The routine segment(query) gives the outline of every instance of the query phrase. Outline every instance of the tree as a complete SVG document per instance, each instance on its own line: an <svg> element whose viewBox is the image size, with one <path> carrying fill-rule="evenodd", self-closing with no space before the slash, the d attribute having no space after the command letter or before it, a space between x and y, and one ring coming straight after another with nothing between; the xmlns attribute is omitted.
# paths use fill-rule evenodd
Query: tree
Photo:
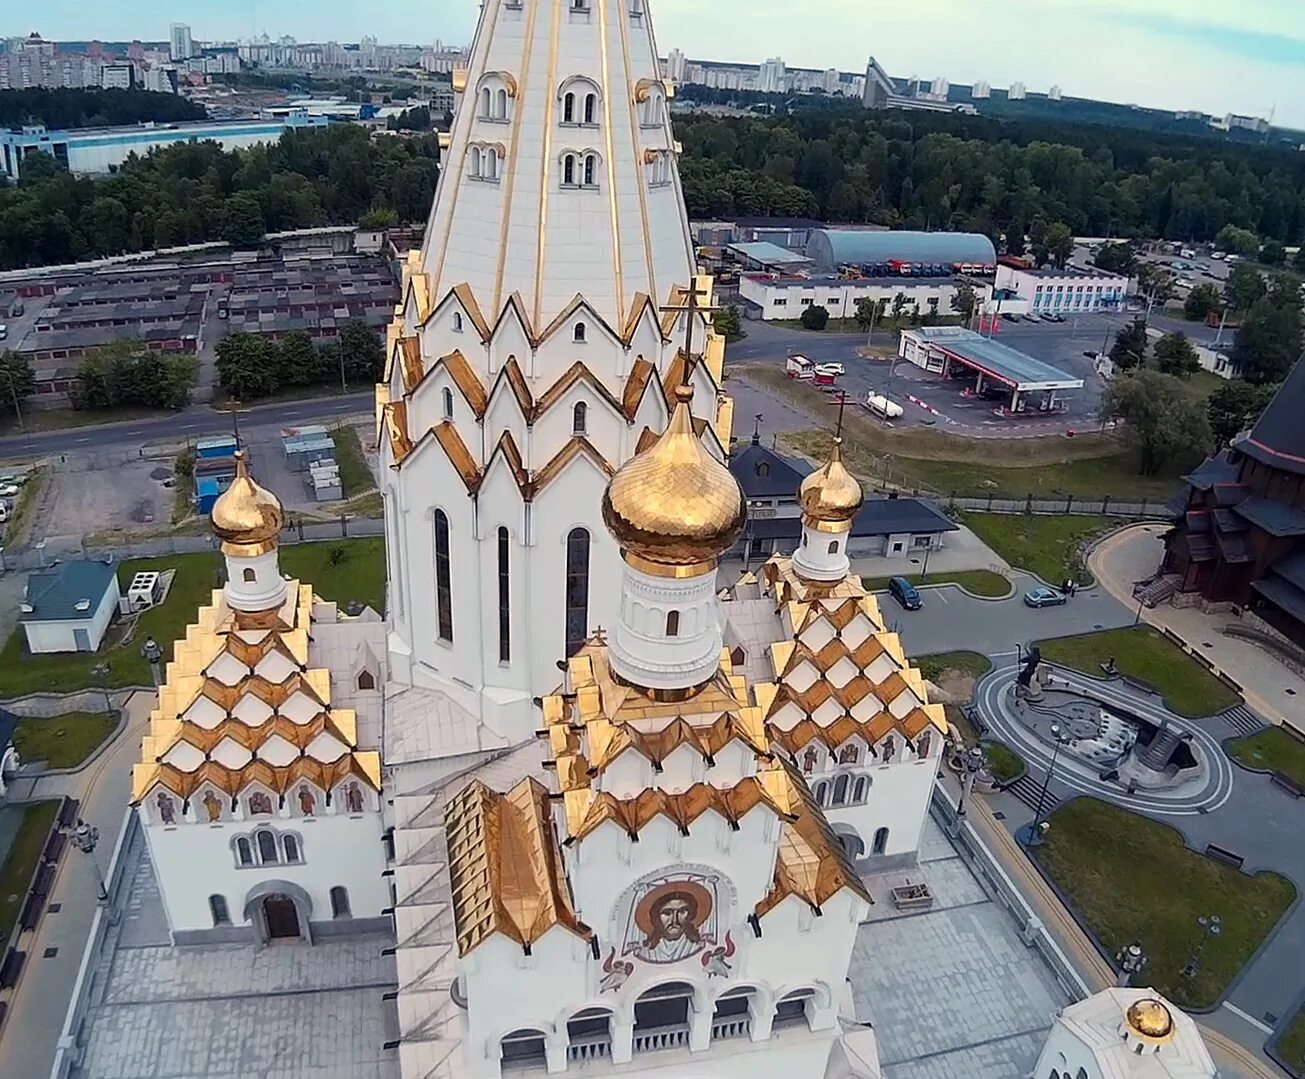
<svg viewBox="0 0 1305 1079"><path fill-rule="evenodd" d="M1101 246L1097 251L1093 261L1095 266L1103 271L1132 277L1137 265L1137 259L1131 247L1125 243L1109 243Z"/></svg>
<svg viewBox="0 0 1305 1079"><path fill-rule="evenodd" d="M859 327L868 333L881 315L875 300L867 296L856 299L854 317Z"/></svg>
<svg viewBox="0 0 1305 1079"><path fill-rule="evenodd" d="M342 353L347 380L352 383L374 383L383 375L384 361L384 347L380 335L362 320L357 318L348 320L341 329L337 341Z"/></svg>
<svg viewBox="0 0 1305 1079"><path fill-rule="evenodd" d="M716 311L713 316L714 329L728 340L734 340L742 335L742 321L739 309L736 305L728 305Z"/></svg>
<svg viewBox="0 0 1305 1079"><path fill-rule="evenodd" d="M893 298L891 305L892 316L895 320L900 319L903 310L908 302L908 298L906 294L902 292L898 292Z"/></svg>
<svg viewBox="0 0 1305 1079"><path fill-rule="evenodd" d="M277 360L275 365L279 383L293 386L308 385L318 381L320 366L317 349L311 337L306 330L298 329L288 333L276 344Z"/></svg>
<svg viewBox="0 0 1305 1079"><path fill-rule="evenodd" d="M1210 313L1222 311L1223 299L1219 291L1212 283L1202 283L1195 286L1189 293L1184 305L1184 310L1189 317L1203 321Z"/></svg>
<svg viewBox="0 0 1305 1079"><path fill-rule="evenodd" d="M198 362L194 356L164 354L148 349L142 342L123 340L91 350L84 355L78 370L78 385L71 395L75 409L108 409L118 407L141 407L177 410L186 406L195 377Z"/></svg>
<svg viewBox="0 0 1305 1079"><path fill-rule="evenodd" d="M1148 343L1147 325L1144 320L1138 319L1117 332L1115 342L1108 355L1118 371L1126 371L1143 364Z"/></svg>
<svg viewBox="0 0 1305 1079"><path fill-rule="evenodd" d="M1260 250L1260 239L1255 233L1228 223L1221 228L1215 236L1214 243L1215 247L1221 250L1244 256L1255 256Z"/></svg>
<svg viewBox="0 0 1305 1079"><path fill-rule="evenodd" d="M218 343L216 349L216 367L221 387L236 400L247 401L274 393L280 386L279 356L275 347L269 340L259 335L242 332L226 334Z"/></svg>
<svg viewBox="0 0 1305 1079"><path fill-rule="evenodd" d="M1063 268L1074 249L1073 235L1068 225L1061 222L1048 223L1038 219L1031 230L1034 259L1040 267L1049 261L1059 268Z"/></svg>
<svg viewBox="0 0 1305 1079"><path fill-rule="evenodd" d="M801 317L801 324L806 329L816 331L823 331L829 322L829 312L823 305L811 305L804 310Z"/></svg>
<svg viewBox="0 0 1305 1079"><path fill-rule="evenodd" d="M1267 240L1259 252L1260 261L1266 265L1279 266L1285 264L1286 254L1284 245L1279 240Z"/></svg>
<svg viewBox="0 0 1305 1079"><path fill-rule="evenodd" d="M1153 304L1163 307L1174 294L1176 287L1176 280L1172 272L1157 263L1144 263L1138 265L1136 272L1140 292Z"/></svg>
<svg viewBox="0 0 1305 1079"><path fill-rule="evenodd" d="M399 219L397 212L390 208L370 209L359 217L359 228L373 230L381 230L391 228L398 225Z"/></svg>
<svg viewBox="0 0 1305 1079"><path fill-rule="evenodd" d="M13 407L17 415L21 410L20 405L29 396L35 392L36 384L35 376L30 361L26 356L11 350L0 351L0 413Z"/></svg>
<svg viewBox="0 0 1305 1079"><path fill-rule="evenodd" d="M1200 368L1199 356L1195 348L1182 332L1165 335L1157 342L1154 348L1157 369L1164 373L1184 378L1188 378Z"/></svg>
<svg viewBox="0 0 1305 1079"><path fill-rule="evenodd" d="M1236 435L1252 426L1279 388L1277 383L1257 386L1240 379L1233 379L1223 383L1207 398L1207 416L1216 449L1228 444Z"/></svg>
<svg viewBox="0 0 1305 1079"><path fill-rule="evenodd" d="M1229 307L1236 312L1249 311L1252 306L1267 293L1267 288L1263 275L1253 267L1242 263L1234 266L1225 283L1225 294Z"/></svg>
<svg viewBox="0 0 1305 1079"><path fill-rule="evenodd" d="M226 200L223 210L222 238L228 243L237 248L249 248L258 246L265 236L266 228L262 207L257 198L249 192L241 192Z"/></svg>
<svg viewBox="0 0 1305 1079"><path fill-rule="evenodd" d="M1305 339L1302 330L1302 314L1299 301L1275 303L1274 297L1266 295L1253 304L1237 333L1231 358L1241 377L1256 386L1282 381L1300 356Z"/></svg>
<svg viewBox="0 0 1305 1079"><path fill-rule="evenodd" d="M969 323L978 304L978 297L973 287L967 284L962 284L957 287L951 299L950 304L952 310L962 315L965 322Z"/></svg>
<svg viewBox="0 0 1305 1079"><path fill-rule="evenodd" d="M1102 420L1119 420L1125 424L1125 436L1138 451L1139 471L1144 475L1155 475L1169 463L1183 464L1206 453L1211 443L1211 434L1204 403L1178 378L1153 370L1142 368L1111 380L1101 400L1100 409Z"/></svg>

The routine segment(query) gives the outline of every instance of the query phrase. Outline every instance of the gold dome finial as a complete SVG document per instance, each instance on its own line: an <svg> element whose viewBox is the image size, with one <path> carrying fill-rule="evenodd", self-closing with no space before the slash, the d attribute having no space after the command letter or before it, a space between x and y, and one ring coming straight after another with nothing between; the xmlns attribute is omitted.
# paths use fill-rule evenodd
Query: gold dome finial
<svg viewBox="0 0 1305 1079"><path fill-rule="evenodd" d="M668 425L656 443L626 463L611 480L603 498L603 521L621 548L626 561L634 567L657 576L692 577L714 570L717 559L734 544L747 518L743 492L726 467L710 455L695 432L690 405L694 390L686 384L675 389L675 403Z"/></svg>
<svg viewBox="0 0 1305 1079"><path fill-rule="evenodd" d="M1125 1017L1127 1026L1132 1033L1152 1043L1165 1041L1172 1036L1174 1030L1173 1017L1168 1007L1159 999L1151 997L1137 999L1127 1010Z"/></svg>
<svg viewBox="0 0 1305 1079"><path fill-rule="evenodd" d="M864 503L864 494L860 484L847 470L842 461L841 448L842 438L835 438L830 458L822 468L806 477L800 487L799 500L805 522L820 531L840 532L849 531L853 519Z"/></svg>
<svg viewBox="0 0 1305 1079"><path fill-rule="evenodd" d="M238 450L235 455L236 475L231 485L215 502L210 514L213 531L222 541L221 548L224 554L251 557L266 553L276 547L279 534L283 526L283 508L276 496L256 483L249 474L245 454Z"/></svg>

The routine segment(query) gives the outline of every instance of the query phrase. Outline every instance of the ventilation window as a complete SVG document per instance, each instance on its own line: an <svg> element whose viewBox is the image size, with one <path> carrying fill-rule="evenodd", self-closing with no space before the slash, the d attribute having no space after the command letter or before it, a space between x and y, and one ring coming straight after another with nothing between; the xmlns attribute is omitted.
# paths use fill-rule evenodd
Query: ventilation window
<svg viewBox="0 0 1305 1079"><path fill-rule="evenodd" d="M452 318L452 328L454 332L463 332L463 315L459 312L454 312Z"/></svg>
<svg viewBox="0 0 1305 1079"><path fill-rule="evenodd" d="M250 568L246 568L243 572L243 581L246 583L255 583L257 578L256 577L256 571Z"/></svg>
<svg viewBox="0 0 1305 1079"><path fill-rule="evenodd" d="M372 673L365 669L360 671L357 677L357 688L360 690L374 690L376 687L376 680Z"/></svg>
<svg viewBox="0 0 1305 1079"><path fill-rule="evenodd" d="M678 636L680 625L680 611L673 610L667 613L666 622L666 637L674 637Z"/></svg>
<svg viewBox="0 0 1305 1079"><path fill-rule="evenodd" d="M574 325L573 336L574 342L581 343L586 341L587 328L583 322L579 322Z"/></svg>

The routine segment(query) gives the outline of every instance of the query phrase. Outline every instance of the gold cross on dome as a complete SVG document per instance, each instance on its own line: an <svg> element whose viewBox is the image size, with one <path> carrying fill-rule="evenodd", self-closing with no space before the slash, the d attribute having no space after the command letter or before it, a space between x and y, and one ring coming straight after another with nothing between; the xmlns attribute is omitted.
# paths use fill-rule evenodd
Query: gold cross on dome
<svg viewBox="0 0 1305 1079"><path fill-rule="evenodd" d="M233 435L238 450L241 448L241 444L238 415L250 413L252 409L241 407L241 403L236 399L232 398L226 408L213 409L219 414L230 415L232 420Z"/></svg>
<svg viewBox="0 0 1305 1079"><path fill-rule="evenodd" d="M844 413L845 407L850 398L846 390L840 390L837 396L837 401L838 413L835 438L841 438L844 419Z"/></svg>
<svg viewBox="0 0 1305 1079"><path fill-rule="evenodd" d="M684 384L689 385L695 359L692 345L695 314L700 313L706 314L719 309L714 305L699 303L700 291L695 277L684 291L687 293L684 303L671 303L661 308L662 312L683 312L687 313L683 351L685 358Z"/></svg>

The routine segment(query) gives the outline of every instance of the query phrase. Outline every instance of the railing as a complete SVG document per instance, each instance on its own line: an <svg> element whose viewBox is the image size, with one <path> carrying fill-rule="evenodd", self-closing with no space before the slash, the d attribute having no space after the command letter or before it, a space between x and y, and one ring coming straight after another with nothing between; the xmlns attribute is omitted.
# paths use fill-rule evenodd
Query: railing
<svg viewBox="0 0 1305 1079"><path fill-rule="evenodd" d="M690 1025L684 1023L646 1030L635 1030L633 1037L633 1052L640 1053L665 1049L687 1047L690 1039Z"/></svg>
<svg viewBox="0 0 1305 1079"><path fill-rule="evenodd" d="M713 1019L712 1026L712 1041L723 1039L750 1037L751 1019L748 1014L743 1014Z"/></svg>
<svg viewBox="0 0 1305 1079"><path fill-rule="evenodd" d="M595 1034L571 1037L567 1052L568 1060L573 1061L584 1062L607 1058L611 1055L612 1040L610 1034Z"/></svg>

